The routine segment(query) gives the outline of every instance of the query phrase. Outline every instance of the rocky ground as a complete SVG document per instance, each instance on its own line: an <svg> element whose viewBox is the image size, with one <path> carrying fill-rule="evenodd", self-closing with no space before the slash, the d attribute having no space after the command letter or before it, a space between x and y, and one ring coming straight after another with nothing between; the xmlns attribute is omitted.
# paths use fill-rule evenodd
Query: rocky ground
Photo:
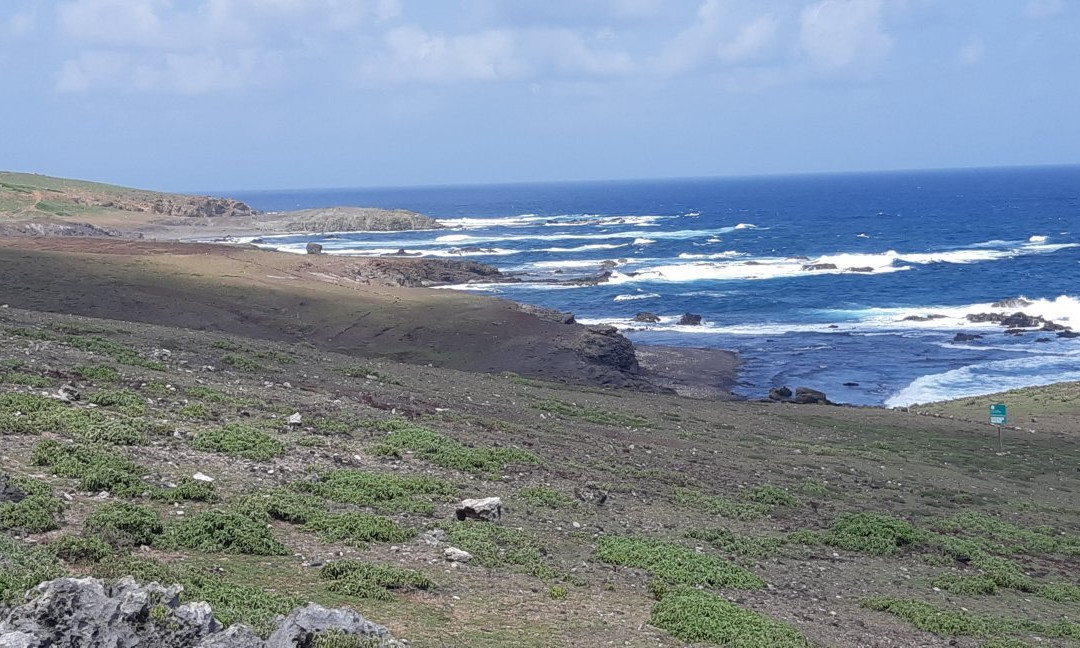
<svg viewBox="0 0 1080 648"><path fill-rule="evenodd" d="M337 353L317 347L139 323L49 314L0 308L0 465L7 481L0 510L0 598L17 602L26 587L65 574L184 584L181 602L207 601L223 624L242 622L268 636L275 617L307 602L352 607L415 646L994 646L1077 646L1078 558L1080 554L1075 391L1045 391L1015 397L1040 411L1005 429L1002 452L978 402L938 406L923 413L781 403L723 402L540 381L514 374L464 372ZM492 521L456 519L461 499L500 497L502 518Z"/></svg>

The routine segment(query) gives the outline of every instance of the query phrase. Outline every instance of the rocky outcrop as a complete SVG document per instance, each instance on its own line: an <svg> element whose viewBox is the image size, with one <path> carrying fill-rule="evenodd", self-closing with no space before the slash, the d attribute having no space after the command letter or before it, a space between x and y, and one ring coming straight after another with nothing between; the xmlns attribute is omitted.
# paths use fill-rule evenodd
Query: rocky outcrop
<svg viewBox="0 0 1080 648"><path fill-rule="evenodd" d="M576 351L585 359L591 363L614 369L618 371L636 374L640 372L640 368L634 347L630 340L618 333L617 329L612 326L592 326L587 328L579 339Z"/></svg>
<svg viewBox="0 0 1080 648"><path fill-rule="evenodd" d="M1021 297L1013 298L1006 299L992 303L990 307L997 308L1023 308L1031 305L1034 303Z"/></svg>
<svg viewBox="0 0 1080 648"><path fill-rule="evenodd" d="M773 387L769 390L768 399L775 401L789 401L792 397L792 392L787 386L780 386L778 387Z"/></svg>
<svg viewBox="0 0 1080 648"><path fill-rule="evenodd" d="M0 648L56 648L61 647L100 648L309 648L319 633L334 632L344 635L367 638L383 646L399 646L385 627L369 621L353 610L328 609L313 603L297 610L282 620L268 641L263 641L250 628L238 624L226 629L214 618L210 606L204 602L180 603L181 585L165 587L156 583L140 585L130 576L112 585L97 579L63 578L43 583L27 594L27 602L11 609L0 621Z"/></svg>
<svg viewBox="0 0 1080 648"><path fill-rule="evenodd" d="M458 521L463 521L467 519L471 519L489 522L497 522L501 520L502 512L502 505L500 497L489 497L480 499L467 499L463 500L457 505L455 514Z"/></svg>
<svg viewBox="0 0 1080 648"><path fill-rule="evenodd" d="M797 387L794 396L794 402L800 404L830 404L824 392L806 387Z"/></svg>
<svg viewBox="0 0 1080 648"><path fill-rule="evenodd" d="M121 236L119 232L86 223L52 222L48 221L17 221L8 223L0 223L0 236L45 236L68 237L112 237Z"/></svg>
<svg viewBox="0 0 1080 648"><path fill-rule="evenodd" d="M99 206L109 207L131 211L148 211L152 213L170 217L187 218L223 218L251 216L258 213L246 204L238 200L228 198L164 195L150 202L146 209L124 205L123 202L109 201Z"/></svg>
<svg viewBox="0 0 1080 648"><path fill-rule="evenodd" d="M418 213L404 210L389 210L373 208L347 207L332 207L289 212L280 215L284 231L323 232L382 231L397 231L446 229L443 225L436 220Z"/></svg>
<svg viewBox="0 0 1080 648"><path fill-rule="evenodd" d="M634 316L633 321L637 322L648 323L656 323L660 322L660 318L657 314L650 312L639 312Z"/></svg>
<svg viewBox="0 0 1080 648"><path fill-rule="evenodd" d="M679 325L686 326L698 326L702 324L702 315L687 312L683 314L678 323Z"/></svg>
<svg viewBox="0 0 1080 648"><path fill-rule="evenodd" d="M518 280L503 275L498 269L488 265L470 261L439 259L407 259L371 258L356 262L346 269L349 278L360 283L372 285L393 285L405 287L424 287L449 284L500 282L514 282Z"/></svg>
<svg viewBox="0 0 1080 648"><path fill-rule="evenodd" d="M952 340L952 342L956 343L961 342L968 342L977 340L983 337L981 334L970 334L960 332L962 333L956 333Z"/></svg>

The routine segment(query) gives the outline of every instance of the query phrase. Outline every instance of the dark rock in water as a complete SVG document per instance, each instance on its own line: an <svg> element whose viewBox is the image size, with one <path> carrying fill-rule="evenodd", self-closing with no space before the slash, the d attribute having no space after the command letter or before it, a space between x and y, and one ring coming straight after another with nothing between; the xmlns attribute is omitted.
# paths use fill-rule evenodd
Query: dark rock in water
<svg viewBox="0 0 1080 648"><path fill-rule="evenodd" d="M1005 335L1011 335L1015 336L1022 335L1027 332L1025 329L1015 328L1010 328L1005 331Z"/></svg>
<svg viewBox="0 0 1080 648"><path fill-rule="evenodd" d="M639 312L634 316L633 321L637 322L652 323L656 323L660 321L660 317L656 314L651 312Z"/></svg>
<svg viewBox="0 0 1080 648"><path fill-rule="evenodd" d="M856 267L852 268L848 268L847 271L851 272L864 273L872 273L875 269L872 267Z"/></svg>
<svg viewBox="0 0 1080 648"><path fill-rule="evenodd" d="M679 325L688 326L696 326L702 324L702 316L697 314L689 313L689 312L683 314L678 323Z"/></svg>
<svg viewBox="0 0 1080 648"><path fill-rule="evenodd" d="M795 402L799 404L830 404L825 393L818 390L805 387L797 387L795 393Z"/></svg>
<svg viewBox="0 0 1080 648"><path fill-rule="evenodd" d="M1005 317L999 322L1004 326L1011 328L1032 328L1041 326L1045 321L1040 317L1027 315L1021 312L1018 312Z"/></svg>
<svg viewBox="0 0 1080 648"><path fill-rule="evenodd" d="M1003 315L996 313L980 313L978 314L970 314L966 315L966 319L970 322L975 323L988 323L986 322L996 323L1001 322L1004 317Z"/></svg>
<svg viewBox="0 0 1080 648"><path fill-rule="evenodd" d="M792 390L785 386L784 386L770 388L768 396L770 400L779 401L784 401L789 400L792 396Z"/></svg>
<svg viewBox="0 0 1080 648"><path fill-rule="evenodd" d="M357 612L347 609L330 609L314 604L296 610L283 619L268 641L263 641L247 626L237 623L226 630L214 617L210 606L204 602L179 603L180 585L164 587L156 583L140 585L128 575L112 586L99 579L62 578L40 584L28 595L28 602L9 609L0 620L0 646L7 648L290 648L311 647L320 633L333 633L376 641L381 646L400 646L386 628L365 619Z"/></svg>
<svg viewBox="0 0 1080 648"><path fill-rule="evenodd" d="M858 387L860 384L857 382L846 382L842 384L844 385L842 386L851 387Z"/></svg>
<svg viewBox="0 0 1080 648"><path fill-rule="evenodd" d="M979 334L957 333L952 340L952 342L967 342L977 340L982 338L983 336Z"/></svg>
<svg viewBox="0 0 1080 648"><path fill-rule="evenodd" d="M1038 330L1045 331L1060 331L1069 329L1066 326L1049 321L1044 321L1044 325Z"/></svg>
<svg viewBox="0 0 1080 648"><path fill-rule="evenodd" d="M805 271L836 270L838 266L832 263L814 263L803 265L801 269Z"/></svg>
<svg viewBox="0 0 1080 648"><path fill-rule="evenodd" d="M839 329L839 326L835 324L831 324L826 327L829 329Z"/></svg>
<svg viewBox="0 0 1080 648"><path fill-rule="evenodd" d="M1035 339L1035 342L1042 343L1047 343L1052 341L1050 338L1042 337Z"/></svg>
<svg viewBox="0 0 1080 648"><path fill-rule="evenodd" d="M1057 333L1057 337L1060 338L1071 339L1075 338L1080 337L1080 333L1075 332L1070 330L1065 330Z"/></svg>
<svg viewBox="0 0 1080 648"><path fill-rule="evenodd" d="M931 321L937 319L941 319L947 317L940 314L928 314L926 315L911 315L903 318L901 321L914 321L918 322Z"/></svg>
<svg viewBox="0 0 1080 648"><path fill-rule="evenodd" d="M306 246L306 254L322 254L323 247L321 244L313 242L309 242Z"/></svg>
<svg viewBox="0 0 1080 648"><path fill-rule="evenodd" d="M0 503L15 503L23 501L27 497L27 493L22 489L10 481L6 475L0 474Z"/></svg>
<svg viewBox="0 0 1080 648"><path fill-rule="evenodd" d="M999 308L1021 308L1029 306L1034 303L1022 298L1011 298L992 303L990 307Z"/></svg>
<svg viewBox="0 0 1080 648"><path fill-rule="evenodd" d="M600 268L606 270L611 270L617 267L620 264L614 260L605 260L600 263Z"/></svg>

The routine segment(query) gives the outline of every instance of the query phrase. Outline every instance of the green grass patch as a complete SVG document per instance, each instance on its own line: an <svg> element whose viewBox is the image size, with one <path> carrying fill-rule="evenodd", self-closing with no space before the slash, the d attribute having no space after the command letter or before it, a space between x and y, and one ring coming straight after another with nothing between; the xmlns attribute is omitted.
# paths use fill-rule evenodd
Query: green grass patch
<svg viewBox="0 0 1080 648"><path fill-rule="evenodd" d="M435 511L431 499L446 500L451 499L458 493L458 489L444 480L425 476L403 476L367 472L349 469L339 469L322 474L317 482L296 482L294 488L328 499L373 508L385 512L410 512L431 514Z"/></svg>
<svg viewBox="0 0 1080 648"><path fill-rule="evenodd" d="M159 512L146 507L125 502L111 502L102 505L88 516L84 524L84 535L98 538L114 547L128 547L154 544L165 529Z"/></svg>
<svg viewBox="0 0 1080 648"><path fill-rule="evenodd" d="M241 351L245 349L244 346L231 340L223 339L213 341L210 345L211 348L227 351Z"/></svg>
<svg viewBox="0 0 1080 648"><path fill-rule="evenodd" d="M164 548L184 548L205 553L225 553L270 556L289 555L289 549L275 538L271 531L265 524L257 522L250 517L233 511L208 511L168 526L158 545Z"/></svg>
<svg viewBox="0 0 1080 648"><path fill-rule="evenodd" d="M1018 619L960 611L941 610L928 603L922 601L892 597L871 597L860 600L862 606L872 610L892 613L922 630L942 636L967 636L987 638L1024 633L1034 633L1050 638L1063 638L1080 639L1080 624L1064 620L1049 622L1025 619Z"/></svg>
<svg viewBox="0 0 1080 648"><path fill-rule="evenodd" d="M25 386L36 388L47 388L55 385L55 380L48 377L20 372L10 372L6 373L0 373L0 383Z"/></svg>
<svg viewBox="0 0 1080 648"><path fill-rule="evenodd" d="M55 440L48 439L38 443L32 451L31 461L34 465L47 466L58 476L78 479L80 490L93 492L106 491L122 496L135 496L149 489L139 477L146 471L116 448L102 445L81 443L65 444Z"/></svg>
<svg viewBox="0 0 1080 648"><path fill-rule="evenodd" d="M85 380L96 381L114 382L120 380L121 376L120 372L113 367L106 365L81 365L73 368L72 373Z"/></svg>
<svg viewBox="0 0 1080 648"><path fill-rule="evenodd" d="M529 487L518 490L516 496L528 504L556 509L572 507L576 505L576 501L562 492L552 488L544 486Z"/></svg>
<svg viewBox="0 0 1080 648"><path fill-rule="evenodd" d="M972 596L994 594L999 589L995 580L987 576L979 574L974 575L966 574L948 573L933 581L933 586L957 595Z"/></svg>
<svg viewBox="0 0 1080 648"><path fill-rule="evenodd" d="M758 502L733 500L725 497L705 494L695 489L687 488L677 488L674 494L673 501L678 506L736 520L747 521L759 519L769 514L775 507L769 504Z"/></svg>
<svg viewBox="0 0 1080 648"><path fill-rule="evenodd" d="M666 631L680 640L690 643L707 642L735 648L810 648L813 644L801 633L790 625L738 606L721 597L706 592L683 587L665 594L654 607L650 619L650 624Z"/></svg>
<svg viewBox="0 0 1080 648"><path fill-rule="evenodd" d="M447 532L447 540L450 545L467 551L473 555L473 563L487 567L515 567L542 579L553 578L559 574L548 562L544 543L534 534L520 530L488 523L468 521L450 524L443 527Z"/></svg>
<svg viewBox="0 0 1080 648"><path fill-rule="evenodd" d="M313 532L321 539L328 542L344 542L360 546L375 542L403 542L415 537L416 532L385 517L361 512L338 514L318 514L308 519L304 526L305 530Z"/></svg>
<svg viewBox="0 0 1080 648"><path fill-rule="evenodd" d="M197 420L206 420L213 417L212 413L203 403L191 403L180 408L177 413L181 416L185 418Z"/></svg>
<svg viewBox="0 0 1080 648"><path fill-rule="evenodd" d="M800 484L798 490L803 494L815 496L823 496L828 494L828 486L822 481L811 478L805 478Z"/></svg>
<svg viewBox="0 0 1080 648"><path fill-rule="evenodd" d="M104 539L98 536L83 536L66 534L48 544L48 549L58 558L69 564L91 564L99 562L112 555L113 549Z"/></svg>
<svg viewBox="0 0 1080 648"><path fill-rule="evenodd" d="M65 508L65 503L54 495L52 487L45 482L24 476L7 477L0 474L0 482L5 481L21 489L26 496L20 502L10 501L0 503L0 530L28 533L42 533L59 528L58 520Z"/></svg>
<svg viewBox="0 0 1080 648"><path fill-rule="evenodd" d="M87 399L90 403L100 406L113 408L132 416L141 416L147 413L147 403L146 398L134 391L127 389L115 389L109 388L96 391L90 394Z"/></svg>
<svg viewBox="0 0 1080 648"><path fill-rule="evenodd" d="M185 391L190 398L209 402L225 404L234 401L231 397L225 393L209 387L201 386L192 386Z"/></svg>
<svg viewBox="0 0 1080 648"><path fill-rule="evenodd" d="M886 556L896 554L903 548L921 542L929 537L927 533L918 529L906 521L884 515L871 513L847 513L835 520L828 531L822 533L804 532L789 535L789 540L806 544L822 543L840 549L878 556Z"/></svg>
<svg viewBox="0 0 1080 648"><path fill-rule="evenodd" d="M58 400L30 394L7 394L0 397L0 434L38 435L48 432L56 433L83 441L110 443L120 445L139 445L147 443L149 434L161 433L166 429L143 419L125 416L114 413L70 406Z"/></svg>
<svg viewBox="0 0 1080 648"><path fill-rule="evenodd" d="M477 448L469 447L434 431L399 419L382 422L376 427L388 433L369 449L374 454L401 458L410 451L415 458L447 468L473 473L494 476L501 475L508 464L540 464L539 458L531 452L510 448Z"/></svg>
<svg viewBox="0 0 1080 648"><path fill-rule="evenodd" d="M285 448L283 444L260 430L240 424L229 424L224 426L202 432L195 438L192 446L198 450L220 452L225 454L234 455L257 461L266 461L284 453Z"/></svg>
<svg viewBox="0 0 1080 648"><path fill-rule="evenodd" d="M192 501L213 502L219 498L214 483L197 480L191 477L183 477L178 481L176 486L171 488L156 488L151 491L151 499L168 502Z"/></svg>
<svg viewBox="0 0 1080 648"><path fill-rule="evenodd" d="M88 352L109 357L121 364L141 367L158 371L164 371L166 367L163 363L145 358L136 351L111 340L98 337L77 335L62 337L63 342L72 347Z"/></svg>
<svg viewBox="0 0 1080 648"><path fill-rule="evenodd" d="M622 414L596 408L591 408L552 399L548 399L534 403L532 407L544 411L603 425L629 427L652 427L652 423L644 417L634 414Z"/></svg>
<svg viewBox="0 0 1080 648"><path fill-rule="evenodd" d="M760 577L739 566L717 557L698 553L684 546L651 539L623 536L603 536L598 543L597 556L602 562L639 568L649 572L658 579L670 584L753 589L764 587L765 583Z"/></svg>
<svg viewBox="0 0 1080 648"><path fill-rule="evenodd" d="M984 543L984 550L1005 553L1022 553L1034 555L1059 554L1070 555L1080 555L1080 537L1060 534L1051 527L1025 528L976 511L969 511L949 517L934 524L932 528L943 533L960 534Z"/></svg>
<svg viewBox="0 0 1080 648"><path fill-rule="evenodd" d="M327 583L330 591L360 598L388 601L394 599L390 590L426 590L434 586L433 581L423 573L413 570L349 559L330 562L322 566L319 573L319 578Z"/></svg>
<svg viewBox="0 0 1080 648"><path fill-rule="evenodd" d="M257 362L248 356L235 353L231 353L223 356L220 362L225 365L241 371L250 372L257 372L264 368Z"/></svg>
<svg viewBox="0 0 1080 648"><path fill-rule="evenodd" d="M740 497L744 500L750 502L767 505L773 507L786 506L793 507L799 505L799 500L785 490L775 486L766 484L752 488L744 492Z"/></svg>
<svg viewBox="0 0 1080 648"><path fill-rule="evenodd" d="M26 592L41 582L64 576L66 572L52 553L45 547L31 547L0 533L0 587L0 601L13 604L22 601Z"/></svg>
<svg viewBox="0 0 1080 648"><path fill-rule="evenodd" d="M320 498L289 488L276 488L260 491L244 497L234 502L231 509L260 521L277 520L295 524L305 524L308 520L325 513L326 505Z"/></svg>

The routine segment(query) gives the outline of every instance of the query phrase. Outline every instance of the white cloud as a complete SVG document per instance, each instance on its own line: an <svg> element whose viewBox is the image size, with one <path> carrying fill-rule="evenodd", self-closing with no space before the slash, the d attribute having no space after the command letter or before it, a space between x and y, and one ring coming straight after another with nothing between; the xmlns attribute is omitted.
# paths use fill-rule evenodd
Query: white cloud
<svg viewBox="0 0 1080 648"><path fill-rule="evenodd" d="M1043 19L1052 17L1057 15L1063 13L1066 7L1065 0L1028 0L1025 7L1025 15L1030 18L1035 19Z"/></svg>
<svg viewBox="0 0 1080 648"><path fill-rule="evenodd" d="M168 34L158 13L169 7L163 0L76 0L60 4L57 8L58 21L61 34L80 43L95 46L120 46L159 47L164 45Z"/></svg>
<svg viewBox="0 0 1080 648"><path fill-rule="evenodd" d="M828 72L852 71L866 73L891 50L894 41L892 37L883 31L882 18L883 0L822 0L804 8L802 12L799 42L813 67L819 71Z"/></svg>
<svg viewBox="0 0 1080 648"><path fill-rule="evenodd" d="M960 64L964 66L969 66L977 64L983 59L985 52L985 47L981 39L977 38L972 38L960 49L957 55L957 59Z"/></svg>
<svg viewBox="0 0 1080 648"><path fill-rule="evenodd" d="M778 30L778 19L771 14L765 14L744 25L732 40L721 45L718 52L721 60L728 64L740 63L750 61L760 56L774 46Z"/></svg>

